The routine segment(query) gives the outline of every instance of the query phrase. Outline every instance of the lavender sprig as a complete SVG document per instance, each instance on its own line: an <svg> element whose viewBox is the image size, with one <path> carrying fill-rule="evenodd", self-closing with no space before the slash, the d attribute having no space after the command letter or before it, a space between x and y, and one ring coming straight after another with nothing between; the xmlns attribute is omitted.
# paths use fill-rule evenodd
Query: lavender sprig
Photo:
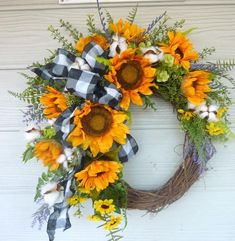
<svg viewBox="0 0 235 241"><path fill-rule="evenodd" d="M143 35L148 34L159 21L165 16L167 12L165 11L163 14L157 17L153 20L152 21L148 26L146 30L144 31Z"/></svg>
<svg viewBox="0 0 235 241"><path fill-rule="evenodd" d="M45 119L42 108L41 106L29 105L28 106L27 105L28 109L29 110L23 111L22 110L23 114L23 122L26 123L27 127L30 123L34 122L37 125L44 121Z"/></svg>
<svg viewBox="0 0 235 241"><path fill-rule="evenodd" d="M47 220L50 214L50 210L47 204L43 204L38 210L39 211L35 212L32 216L33 218L32 222L31 227L33 227L37 224L38 224L38 228L40 231L43 225Z"/></svg>
<svg viewBox="0 0 235 241"><path fill-rule="evenodd" d="M97 6L100 19L103 31L104 31L105 35L110 42L111 40L109 32L107 25L106 18L105 20L104 14L101 7L100 8L99 0L97 0Z"/></svg>

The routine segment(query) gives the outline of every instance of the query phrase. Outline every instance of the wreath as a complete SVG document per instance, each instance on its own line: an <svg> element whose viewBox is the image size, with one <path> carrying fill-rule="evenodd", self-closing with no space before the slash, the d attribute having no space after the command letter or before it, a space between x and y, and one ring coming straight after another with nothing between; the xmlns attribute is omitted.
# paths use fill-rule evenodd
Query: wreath
<svg viewBox="0 0 235 241"><path fill-rule="evenodd" d="M60 20L61 28L67 31L74 41L73 43L62 35L59 29L49 26L49 30L63 47L51 52L50 57L44 59L44 63L34 63L30 68L34 75L22 73L27 80L28 87L21 93L9 92L13 95L29 103L28 108L24 113L24 120L28 126L26 133L27 147L23 155L23 163L35 158L39 160L49 169L39 177L34 200L42 206L33 216L33 224L47 222L47 231L50 241L54 240L56 228L70 229L69 210L72 206L76 216L81 216L82 203L92 199L93 213L87 218L100 222L99 226L107 230L110 240L115 241L123 237L118 233L126 227L126 210L130 208L157 212L183 196L206 168L206 164L216 151L211 141L226 141L232 134L229 127L228 114L228 107L231 103L228 91L234 83L232 78L226 73L235 65L234 61L202 62L206 57L214 52L214 48L206 48L197 53L188 37L194 28L183 31L184 20L177 21L173 24L168 23L169 19L165 13L157 17L144 29L134 24L137 8L133 8L126 19L115 22L109 12L105 14L97 1L102 30L96 28L94 16L88 16L87 23L89 34L85 36L68 22ZM135 190L124 181L122 171L125 163L138 151L138 144L130 133L131 115L129 108L131 104L155 109L154 96L160 97L172 104L182 129L186 133L183 149L183 162L168 182L159 189L150 191ZM230 82L231 86L223 84L226 79Z"/></svg>

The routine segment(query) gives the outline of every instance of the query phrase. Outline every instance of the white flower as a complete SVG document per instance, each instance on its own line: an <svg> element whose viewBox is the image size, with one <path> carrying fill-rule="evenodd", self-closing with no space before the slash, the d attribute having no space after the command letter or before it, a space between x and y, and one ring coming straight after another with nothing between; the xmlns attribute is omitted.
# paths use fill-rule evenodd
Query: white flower
<svg viewBox="0 0 235 241"><path fill-rule="evenodd" d="M46 184L41 188L41 193L44 199L44 202L50 206L48 207L52 207L55 203L62 201L62 192L60 192L60 186L55 182L51 182Z"/></svg>
<svg viewBox="0 0 235 241"><path fill-rule="evenodd" d="M65 148L64 151L64 153L68 160L72 160L71 159L73 155L74 149L72 148Z"/></svg>
<svg viewBox="0 0 235 241"><path fill-rule="evenodd" d="M31 129L26 131L25 133L25 137L28 142L32 142L39 138L41 135L41 131L37 129L33 128Z"/></svg>
<svg viewBox="0 0 235 241"><path fill-rule="evenodd" d="M51 118L53 119L48 119L48 124L52 126L52 124L53 126L56 120L56 118Z"/></svg>
<svg viewBox="0 0 235 241"><path fill-rule="evenodd" d="M115 57L115 56L120 54L128 48L128 45L126 39L117 35L115 35L112 37L112 41L113 40L111 45L110 46L109 57Z"/></svg>
<svg viewBox="0 0 235 241"><path fill-rule="evenodd" d="M217 116L217 114L218 106L214 105L207 106L206 103L202 103L201 105L197 106L191 103L188 103L188 108L194 110L194 111L201 119L205 119L205 117L208 121L209 122L214 122L218 121Z"/></svg>
<svg viewBox="0 0 235 241"><path fill-rule="evenodd" d="M57 159L56 162L61 164L65 162L67 158L66 158L65 154L61 154Z"/></svg>
<svg viewBox="0 0 235 241"><path fill-rule="evenodd" d="M83 59L79 57L78 56L75 60L75 61L69 68L69 70L73 68L73 69L77 69L90 71L90 67L89 66L84 59Z"/></svg>
<svg viewBox="0 0 235 241"><path fill-rule="evenodd" d="M143 53L144 57L148 59L150 62L152 64L162 60L164 55L163 51L159 48L155 46L151 46L153 47L143 48L141 48L141 52Z"/></svg>

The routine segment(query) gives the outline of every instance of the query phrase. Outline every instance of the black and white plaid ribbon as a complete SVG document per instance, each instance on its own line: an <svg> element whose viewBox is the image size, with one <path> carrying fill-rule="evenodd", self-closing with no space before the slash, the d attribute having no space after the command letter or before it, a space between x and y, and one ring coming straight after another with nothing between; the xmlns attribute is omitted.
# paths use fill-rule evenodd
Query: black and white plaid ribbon
<svg viewBox="0 0 235 241"><path fill-rule="evenodd" d="M64 231L72 226L71 225L68 213L70 207L67 202L67 199L73 195L74 193L75 192L71 190L71 185L75 170L71 170L68 174L67 178L60 183L59 184L64 187L64 199L61 203L57 203L53 206L54 210L49 217L47 225L47 232L49 237L49 241L53 241L55 237L55 233L56 229L63 229L63 231Z"/></svg>
<svg viewBox="0 0 235 241"><path fill-rule="evenodd" d="M57 55L52 63L48 64L43 67L30 69L36 74L42 78L51 82L64 79L67 80L66 84L66 88L75 95L85 99L91 100L92 102L109 105L117 109L122 96L121 92L117 89L115 85L105 80L101 77L105 72L106 66L96 60L96 58L105 55L104 50L100 46L93 42L87 44L82 54L82 58L88 63L92 71L90 71L73 68L72 64L76 62L77 57L73 54L64 49L58 49Z"/></svg>

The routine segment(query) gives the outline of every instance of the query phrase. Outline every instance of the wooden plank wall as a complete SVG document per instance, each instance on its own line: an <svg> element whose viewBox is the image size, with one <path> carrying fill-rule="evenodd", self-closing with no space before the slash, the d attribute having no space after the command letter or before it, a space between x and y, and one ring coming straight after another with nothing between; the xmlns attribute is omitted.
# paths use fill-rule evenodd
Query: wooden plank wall
<svg viewBox="0 0 235 241"><path fill-rule="evenodd" d="M0 144L0 152L1 156L0 167L0 203L2 216L1 221L1 240L8 241L39 241L48 240L44 228L42 233L30 227L31 214L37 208L33 203L34 189L37 181L37 177L43 169L39 163L33 163L26 165L20 164L20 157L25 145L24 138L24 126L21 121L21 114L20 110L24 108L24 104L8 95L7 90L20 91L24 89L25 81L17 72L25 71L26 67L36 60L40 60L47 54L46 49L54 49L59 45L51 39L46 29L49 24L57 26L60 18L73 22L81 31L85 31L86 14L96 14L96 9L94 4L73 5L59 6L56 0L20 0L0 0ZM209 169L198 183L180 200L155 216L149 215L139 211L128 211L128 226L124 234L127 241L138 241L142 240L153 241L235 241L235 207L234 203L235 195L235 155L234 148L235 140L228 142L226 147L218 145L218 154L210 161ZM147 189L162 185L172 174L180 163L183 134L180 130L174 113L169 105L160 100L156 100L158 111L154 112L150 110L144 112L139 108L133 108L133 133L140 145L139 154L127 164L125 170L126 180L135 187ZM173 21L178 18L185 18L188 26L195 26L199 29L191 36L198 50L208 46L216 46L217 52L207 60L235 58L235 0L188 0L178 1L140 4L137 22L145 26L157 15L167 10ZM58 241L62 240L75 241L104 240L104 231L95 229L96 225L86 221L86 216L92 211L87 203L84 215L81 219L72 218L73 228L56 236ZM129 9L130 3L120 5L111 3L105 5L115 18L126 16ZM232 123L235 128L235 109L232 107L231 114ZM235 91L231 93L235 98Z"/></svg>

